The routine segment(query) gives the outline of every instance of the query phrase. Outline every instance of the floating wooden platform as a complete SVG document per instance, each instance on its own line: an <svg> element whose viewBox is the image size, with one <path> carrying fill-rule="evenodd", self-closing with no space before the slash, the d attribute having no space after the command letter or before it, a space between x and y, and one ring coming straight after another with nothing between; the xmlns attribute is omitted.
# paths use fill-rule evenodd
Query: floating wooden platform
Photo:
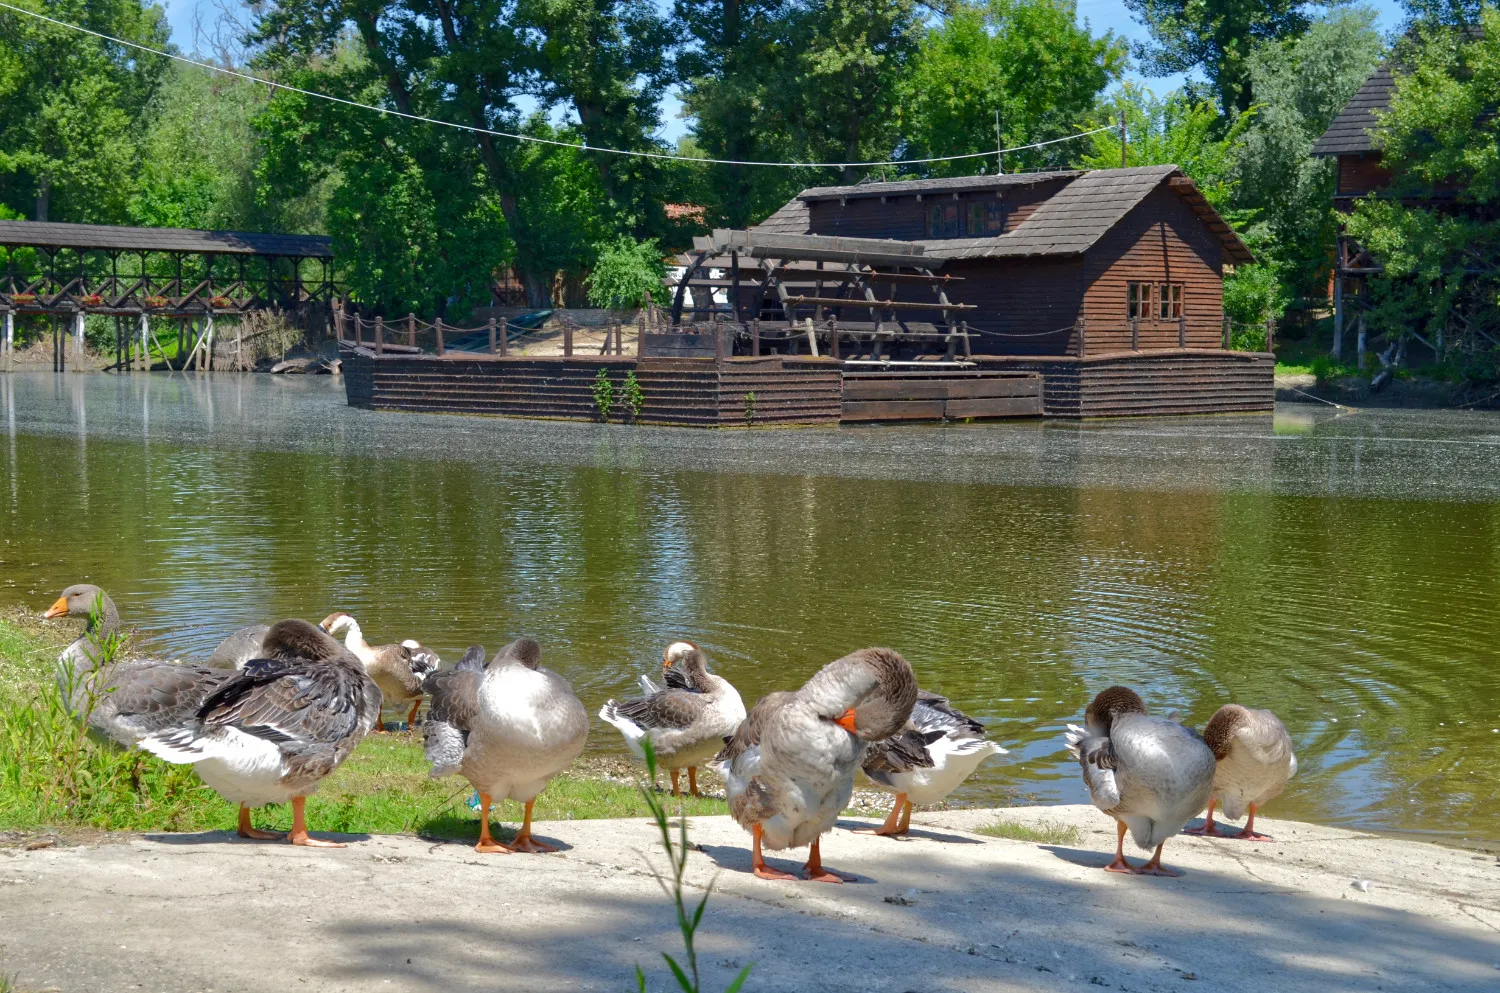
<svg viewBox="0 0 1500 993"><path fill-rule="evenodd" d="M976 356L972 365L911 366L844 363L836 359L786 356L714 358L639 358L626 356L518 357L450 353L445 356L382 354L355 347L344 352L345 381L349 404L372 409L484 414L536 418L599 420L594 388L602 368L617 400L609 421L706 427L833 424L843 422L957 420L1024 417L1087 418L1271 411L1274 407L1274 358L1268 354L1180 349L1070 357ZM621 403L627 377L633 373L644 402L634 418Z"/></svg>

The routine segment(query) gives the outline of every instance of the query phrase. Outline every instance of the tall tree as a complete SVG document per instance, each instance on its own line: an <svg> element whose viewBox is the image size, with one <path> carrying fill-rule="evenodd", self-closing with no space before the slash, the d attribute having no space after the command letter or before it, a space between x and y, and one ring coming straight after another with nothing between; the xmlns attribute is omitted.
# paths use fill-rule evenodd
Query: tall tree
<svg viewBox="0 0 1500 993"><path fill-rule="evenodd" d="M137 123L160 83L168 60L49 24L15 12L0 10L0 201L40 219L117 222L125 219L137 162ZM167 44L168 31L163 8L135 0L15 0L19 4L60 20L159 49Z"/></svg>
<svg viewBox="0 0 1500 993"><path fill-rule="evenodd" d="M950 6L947 17L928 30L903 86L902 124L912 157L933 157L985 151L996 147L997 111L1001 132L998 139L1009 147L1076 133L1105 87L1123 71L1126 57L1124 43L1109 32L1097 38L1078 25L1072 0L961 0ZM1032 168L1066 162L1077 151L1061 145L1012 156L1007 168ZM968 160L934 166L931 171L937 175L974 173L981 163Z"/></svg>
<svg viewBox="0 0 1500 993"><path fill-rule="evenodd" d="M1153 41L1137 45L1137 54L1147 75L1167 75L1199 69L1206 74L1220 101L1221 110L1229 116L1249 109L1255 100L1246 64L1256 44L1302 34L1309 22L1305 0L1125 0L1125 5L1147 28Z"/></svg>

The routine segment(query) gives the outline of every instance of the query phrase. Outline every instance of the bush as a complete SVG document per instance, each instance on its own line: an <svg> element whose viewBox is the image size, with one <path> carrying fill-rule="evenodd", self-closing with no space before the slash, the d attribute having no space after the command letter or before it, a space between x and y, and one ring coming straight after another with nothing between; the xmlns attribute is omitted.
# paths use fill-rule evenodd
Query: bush
<svg viewBox="0 0 1500 993"><path fill-rule="evenodd" d="M647 294L660 295L666 270L659 247L654 240L637 242L627 236L621 236L615 242L595 245L596 259L593 269L586 282L589 302L598 307L620 309L644 306Z"/></svg>
<svg viewBox="0 0 1500 993"><path fill-rule="evenodd" d="M601 420L607 422L615 404L615 392L606 368L600 366L592 386L592 392L595 405Z"/></svg>
<svg viewBox="0 0 1500 993"><path fill-rule="evenodd" d="M633 369L628 371L624 382L620 390L621 396L621 402L629 414L632 421L638 420L644 404L644 392Z"/></svg>

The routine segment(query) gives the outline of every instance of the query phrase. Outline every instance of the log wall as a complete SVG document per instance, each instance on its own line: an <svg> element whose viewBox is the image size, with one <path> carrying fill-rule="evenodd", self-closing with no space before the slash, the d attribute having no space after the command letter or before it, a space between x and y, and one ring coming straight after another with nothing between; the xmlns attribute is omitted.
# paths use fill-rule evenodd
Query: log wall
<svg viewBox="0 0 1500 993"><path fill-rule="evenodd" d="M1275 409L1274 356L1270 354L1193 349L1174 349L1145 352L1124 352L1075 358L979 357L980 368L1037 372L1043 379L1043 413L1045 417L1072 418L1191 415L1217 413L1269 412Z"/></svg>

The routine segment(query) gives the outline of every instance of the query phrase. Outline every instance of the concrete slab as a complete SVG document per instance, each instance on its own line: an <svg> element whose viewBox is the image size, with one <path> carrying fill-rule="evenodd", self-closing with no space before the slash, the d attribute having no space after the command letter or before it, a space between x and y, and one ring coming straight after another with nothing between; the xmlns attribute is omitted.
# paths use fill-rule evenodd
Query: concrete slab
<svg viewBox="0 0 1500 993"><path fill-rule="evenodd" d="M1355 991L1500 989L1500 865L1493 856L1291 822L1261 821L1273 844L1180 838L1167 844L1166 862L1186 872L1179 880L1105 874L1114 836L1110 822L1088 806L919 814L912 838L900 841L836 831L824 839L825 862L859 878L849 885L767 882L749 876L748 837L725 817L692 819L689 877L694 887L715 885L698 943L705 990L722 990L743 964L756 963L746 991L1053 991L1100 987L1130 991ZM650 870L664 862L648 822L579 821L538 824L538 834L568 847L554 856L481 856L462 845L386 836L356 839L342 851L310 851L211 834L147 836L92 846L0 853L0 971L24 991L393 991L631 989L635 964L645 967L653 991L673 988L659 953L681 954L672 912ZM969 833L997 819L1079 826L1083 841L1066 845L1032 844ZM772 863L794 868L806 854L796 851Z"/></svg>

